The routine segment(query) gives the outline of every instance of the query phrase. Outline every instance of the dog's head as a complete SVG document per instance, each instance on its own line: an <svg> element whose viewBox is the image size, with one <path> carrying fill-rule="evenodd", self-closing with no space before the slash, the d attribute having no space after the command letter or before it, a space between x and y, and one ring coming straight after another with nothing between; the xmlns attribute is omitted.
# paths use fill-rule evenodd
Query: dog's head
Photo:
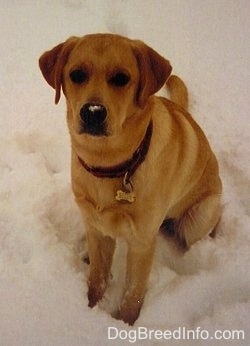
<svg viewBox="0 0 250 346"><path fill-rule="evenodd" d="M119 132L126 121L146 106L148 98L162 87L172 70L169 62L152 49L140 41L132 40L117 35L107 34L93 34L80 38L72 37L43 54L39 60L40 68L45 79L56 91L55 102L59 103L61 87L64 93L67 101L70 126L79 134L86 134L96 136L111 136Z"/></svg>

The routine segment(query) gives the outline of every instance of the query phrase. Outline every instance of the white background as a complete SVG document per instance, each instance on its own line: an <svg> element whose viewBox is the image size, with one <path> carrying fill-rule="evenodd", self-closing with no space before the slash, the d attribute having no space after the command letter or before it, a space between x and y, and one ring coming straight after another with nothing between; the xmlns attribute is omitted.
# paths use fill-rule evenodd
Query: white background
<svg viewBox="0 0 250 346"><path fill-rule="evenodd" d="M91 310L87 306L87 266L77 263L78 254L84 252L83 227L70 188L70 145L65 119L65 107L63 98L58 106L54 106L54 92L43 79L38 67L38 59L41 54L72 35L81 36L88 33L111 32L143 40L171 61L173 71L184 79L190 91L190 110L207 135L218 158L224 187L223 202L223 215L216 240L205 239L197 243L186 253L181 253L165 240L160 238L143 308L135 327L142 326L153 329L173 330L181 326L191 329L200 327L211 332L218 329L244 329L247 341L220 341L218 345L249 345L250 329L249 218L250 173L249 154L250 132L249 109L250 77L249 67L250 57L250 0L115 0L78 0L10 1L0 0L1 49L0 80L0 320L0 346L31 346L126 345L128 341L107 341L108 326L130 330L123 322L113 319L108 312L118 305L122 280L120 267L114 269L114 277L103 303ZM180 341L167 341L168 345L194 345L193 340ZM199 340L194 344L207 345L211 342ZM159 341L144 342L140 344L158 345ZM117 256L122 265L122 256Z"/></svg>

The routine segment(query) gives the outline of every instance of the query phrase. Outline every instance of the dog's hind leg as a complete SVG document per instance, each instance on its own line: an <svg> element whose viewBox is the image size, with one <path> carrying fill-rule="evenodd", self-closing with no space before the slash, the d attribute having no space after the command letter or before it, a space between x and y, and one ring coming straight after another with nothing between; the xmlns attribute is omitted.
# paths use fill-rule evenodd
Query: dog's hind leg
<svg viewBox="0 0 250 346"><path fill-rule="evenodd" d="M211 195L206 197L200 202L194 205L184 213L184 215L178 220L176 220L175 228L176 234L178 239L188 247L205 236L213 232L220 218L221 212L220 195Z"/></svg>

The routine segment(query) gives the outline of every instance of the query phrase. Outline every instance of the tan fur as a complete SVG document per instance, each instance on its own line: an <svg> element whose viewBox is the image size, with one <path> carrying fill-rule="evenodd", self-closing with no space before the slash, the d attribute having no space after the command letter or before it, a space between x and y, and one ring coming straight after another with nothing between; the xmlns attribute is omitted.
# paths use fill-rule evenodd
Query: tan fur
<svg viewBox="0 0 250 346"><path fill-rule="evenodd" d="M169 77L169 78L167 81L167 86L169 90L170 94L170 99L175 103L181 106L186 110L188 109L188 91L186 86L184 83L178 76L173 75Z"/></svg>
<svg viewBox="0 0 250 346"><path fill-rule="evenodd" d="M79 38L73 37L42 55L39 62L43 74L48 83L56 90L56 103L59 101L61 86L65 95L67 104L67 120L72 143L72 186L76 201L82 213L86 228L90 261L89 290L88 294L89 306L93 307L103 297L108 281L116 239L120 237L124 238L128 245L126 287L118 315L124 321L132 325L138 317L145 293L154 253L157 234L164 220L170 220L177 238L188 247L212 231L218 222L220 215L220 204L221 186L216 159L203 132L187 111L188 97L186 86L177 76L171 76L168 81L172 101L152 95L164 85L171 72L171 67L168 61L142 42L128 39L120 36L107 34L96 34ZM116 202L115 195L122 185L122 178L98 178L86 171L80 163L78 156L90 166L110 167L130 159L144 137L148 124L152 119L153 125L153 132L149 149L145 160L138 168L132 178L136 199L134 203ZM79 114L82 106L89 102L99 102L107 108L107 136L95 136L79 132L81 122ZM129 83L122 87L115 87L108 82L114 70L128 71L130 79ZM88 79L82 84L74 84L69 77L70 71L77 67L87 71Z"/></svg>

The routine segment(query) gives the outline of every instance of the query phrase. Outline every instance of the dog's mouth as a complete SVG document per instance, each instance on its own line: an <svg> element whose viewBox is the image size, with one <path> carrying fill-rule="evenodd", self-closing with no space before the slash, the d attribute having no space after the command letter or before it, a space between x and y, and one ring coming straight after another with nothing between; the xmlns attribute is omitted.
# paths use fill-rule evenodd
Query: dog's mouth
<svg viewBox="0 0 250 346"><path fill-rule="evenodd" d="M107 127L106 116L107 118L107 111L106 107L101 104L95 103L87 103L81 108L80 113L80 133L83 133L88 134L94 136L108 136Z"/></svg>
<svg viewBox="0 0 250 346"><path fill-rule="evenodd" d="M88 134L94 136L108 136L107 127L106 123L100 125L98 122L93 121L91 124L87 124L82 122L81 121L79 134Z"/></svg>

